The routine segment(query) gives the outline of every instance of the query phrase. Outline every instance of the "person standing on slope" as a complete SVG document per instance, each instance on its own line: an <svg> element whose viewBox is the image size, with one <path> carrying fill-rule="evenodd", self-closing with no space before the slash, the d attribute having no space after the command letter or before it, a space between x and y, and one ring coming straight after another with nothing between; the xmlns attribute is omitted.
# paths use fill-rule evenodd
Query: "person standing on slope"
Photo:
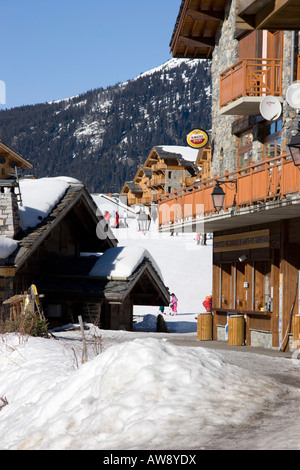
<svg viewBox="0 0 300 470"><path fill-rule="evenodd" d="M178 300L175 294L173 293L172 292L171 297L170 307L172 311L172 315L176 315L177 313L177 308Z"/></svg>

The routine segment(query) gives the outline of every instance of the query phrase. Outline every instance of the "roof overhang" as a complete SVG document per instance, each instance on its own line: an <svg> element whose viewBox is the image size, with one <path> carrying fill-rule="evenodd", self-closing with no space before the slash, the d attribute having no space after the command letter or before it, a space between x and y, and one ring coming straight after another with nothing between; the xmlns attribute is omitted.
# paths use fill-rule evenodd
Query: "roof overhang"
<svg viewBox="0 0 300 470"><path fill-rule="evenodd" d="M9 147L1 141L0 142L0 156L4 156L9 158L12 162L16 163L18 168L27 169L31 169L33 168L33 164L32 164L18 153Z"/></svg>
<svg viewBox="0 0 300 470"><path fill-rule="evenodd" d="M210 59L215 45L215 40L216 34L224 18L226 5L229 0L216 0L208 5L207 0L182 0L179 13L170 44L171 51L174 58Z"/></svg>
<svg viewBox="0 0 300 470"><path fill-rule="evenodd" d="M232 208L232 210L227 212L222 212L208 216L198 220L189 220L167 226L160 227L160 232L168 232L173 231L179 233L185 232L186 233L213 233L219 231L227 230L256 225L270 223L282 220L300 217L300 198L298 194L282 200L263 203L253 206L236 209Z"/></svg>
<svg viewBox="0 0 300 470"><path fill-rule="evenodd" d="M248 24L255 29L282 30L299 30L300 18L300 13L299 0L237 0L237 15Z"/></svg>
<svg viewBox="0 0 300 470"><path fill-rule="evenodd" d="M130 295L134 305L141 305L158 306L163 305L167 306L169 303L170 294L168 289L152 265L150 261L145 260L129 278L112 277L90 276L85 273L79 274L56 274L46 275L39 280L39 291L45 293L48 298L54 292L58 298L71 299L75 301L91 301L98 302L104 299L110 304L122 304Z"/></svg>

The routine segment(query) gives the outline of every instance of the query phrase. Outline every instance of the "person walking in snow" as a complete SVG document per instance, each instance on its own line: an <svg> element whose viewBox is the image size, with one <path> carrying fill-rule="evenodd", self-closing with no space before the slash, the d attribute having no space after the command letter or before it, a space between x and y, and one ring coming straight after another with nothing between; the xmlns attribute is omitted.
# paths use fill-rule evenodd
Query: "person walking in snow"
<svg viewBox="0 0 300 470"><path fill-rule="evenodd" d="M157 313L161 314L165 314L165 307L164 306L160 306L159 308L159 312Z"/></svg>
<svg viewBox="0 0 300 470"><path fill-rule="evenodd" d="M173 292L171 295L170 309L171 307L172 313L170 314L175 315L177 314L177 308L178 300L175 294Z"/></svg>
<svg viewBox="0 0 300 470"><path fill-rule="evenodd" d="M119 228L119 214L120 213L116 212L115 223L115 228Z"/></svg>

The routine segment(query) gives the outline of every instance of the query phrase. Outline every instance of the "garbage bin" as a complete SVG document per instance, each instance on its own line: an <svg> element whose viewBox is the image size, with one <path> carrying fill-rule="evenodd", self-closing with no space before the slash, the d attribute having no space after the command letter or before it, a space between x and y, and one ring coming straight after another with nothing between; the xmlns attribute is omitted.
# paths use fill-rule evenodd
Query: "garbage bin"
<svg viewBox="0 0 300 470"><path fill-rule="evenodd" d="M198 315L197 328L197 337L198 341L207 341L212 340L212 313L203 313Z"/></svg>
<svg viewBox="0 0 300 470"><path fill-rule="evenodd" d="M233 346L243 346L245 343L245 320L243 316L239 315L232 315L229 317L228 326L228 345Z"/></svg>

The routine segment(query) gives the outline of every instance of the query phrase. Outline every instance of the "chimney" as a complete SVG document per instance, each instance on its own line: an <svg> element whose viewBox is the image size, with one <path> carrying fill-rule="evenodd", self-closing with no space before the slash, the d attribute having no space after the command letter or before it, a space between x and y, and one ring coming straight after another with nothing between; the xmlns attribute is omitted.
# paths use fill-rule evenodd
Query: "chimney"
<svg viewBox="0 0 300 470"><path fill-rule="evenodd" d="M19 211L17 195L15 191L17 184L15 181L5 181L1 180L0 183L0 235L9 237L10 238L16 238L22 230L21 221Z"/></svg>

